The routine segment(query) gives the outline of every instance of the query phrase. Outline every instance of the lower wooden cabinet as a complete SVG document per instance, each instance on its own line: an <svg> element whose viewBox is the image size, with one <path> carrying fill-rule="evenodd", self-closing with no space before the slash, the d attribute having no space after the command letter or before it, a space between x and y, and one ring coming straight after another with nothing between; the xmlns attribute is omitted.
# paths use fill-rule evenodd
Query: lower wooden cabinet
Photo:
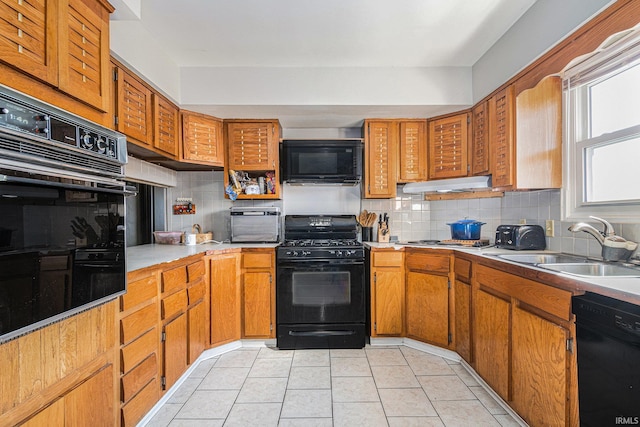
<svg viewBox="0 0 640 427"><path fill-rule="evenodd" d="M240 267L241 256L240 252L214 254L207 257L210 274L210 311L211 325L210 344L214 346L240 339L241 333L241 319L240 304L241 300Z"/></svg>
<svg viewBox="0 0 640 427"><path fill-rule="evenodd" d="M371 252L370 266L371 312L371 337L390 336L404 336L404 308L405 292L404 269L404 252L393 249L388 250L375 250Z"/></svg>
<svg viewBox="0 0 640 427"><path fill-rule="evenodd" d="M242 338L275 338L275 253L273 249L247 249L242 252Z"/></svg>
<svg viewBox="0 0 640 427"><path fill-rule="evenodd" d="M178 380L187 367L187 317L186 313L182 313L164 325L162 333L163 374L162 381L162 390L168 390Z"/></svg>
<svg viewBox="0 0 640 427"><path fill-rule="evenodd" d="M454 261L454 284L453 288L454 298L454 309L455 317L454 321L455 337L455 350L461 357L469 363L473 363L472 341L473 331L471 319L472 311L471 286L472 264L470 260L462 258L456 254Z"/></svg>
<svg viewBox="0 0 640 427"><path fill-rule="evenodd" d="M438 254L433 251L418 249L409 249L406 254L406 318L407 336L416 339L446 348L452 343L452 335L450 317L450 285L451 257L450 253Z"/></svg>

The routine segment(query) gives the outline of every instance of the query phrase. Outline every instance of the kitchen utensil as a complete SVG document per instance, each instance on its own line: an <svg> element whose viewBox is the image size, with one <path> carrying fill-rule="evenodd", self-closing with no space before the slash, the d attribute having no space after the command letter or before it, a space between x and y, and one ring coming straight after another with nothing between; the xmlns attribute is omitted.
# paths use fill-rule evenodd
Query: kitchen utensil
<svg viewBox="0 0 640 427"><path fill-rule="evenodd" d="M453 223L448 223L451 229L452 240L476 240L480 239L481 226L485 224L485 223L476 220L464 219L465 220L460 220Z"/></svg>

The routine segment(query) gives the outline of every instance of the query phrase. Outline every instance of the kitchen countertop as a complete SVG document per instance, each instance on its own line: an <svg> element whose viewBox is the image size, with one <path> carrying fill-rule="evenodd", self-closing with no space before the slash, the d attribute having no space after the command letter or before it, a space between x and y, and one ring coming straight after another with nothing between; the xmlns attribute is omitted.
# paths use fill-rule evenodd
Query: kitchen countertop
<svg viewBox="0 0 640 427"><path fill-rule="evenodd" d="M274 248L278 246L278 243L251 244L252 243L204 243L199 245L188 246L181 244L175 245L153 244L134 246L126 248L126 256L127 272L133 271L159 264L171 262L177 260L201 253L205 254L210 251L214 251L249 248Z"/></svg>
<svg viewBox="0 0 640 427"><path fill-rule="evenodd" d="M587 277L557 272L532 265L507 260L495 256L502 254L525 253L558 253L553 251L516 251L496 248L492 246L486 247L467 247L447 245L414 245L410 244L365 242L365 245L371 248L388 248L401 249L407 247L441 250L452 250L473 255L526 269L536 272L547 277L562 279L562 288L567 289L577 294L585 292L592 292L640 305L640 277ZM554 287L553 279L549 284Z"/></svg>

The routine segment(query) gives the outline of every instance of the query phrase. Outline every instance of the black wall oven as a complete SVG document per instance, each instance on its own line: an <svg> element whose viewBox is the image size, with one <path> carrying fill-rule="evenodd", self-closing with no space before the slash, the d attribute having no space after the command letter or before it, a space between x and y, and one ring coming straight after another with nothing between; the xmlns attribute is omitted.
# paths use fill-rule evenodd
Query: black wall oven
<svg viewBox="0 0 640 427"><path fill-rule="evenodd" d="M277 310L277 345L281 349L302 348L362 348L365 343L366 300L364 250L361 244L354 239L355 235L347 231L348 238L342 238L334 230L342 224L356 231L355 218L349 216L339 217L317 217L310 218L287 216L285 220L285 243L278 249L277 258L276 302ZM304 231L296 235L291 229L294 222L314 224L309 226L314 238L297 239L290 236L307 237ZM333 238L324 238L322 227L327 227L327 232Z"/></svg>
<svg viewBox="0 0 640 427"><path fill-rule="evenodd" d="M3 220L0 226L0 343L52 322L117 297L125 291L126 281L125 254L125 196L128 192L122 178L123 155L126 160L126 140L119 134L0 86L0 216ZM63 122L64 129L57 128Z"/></svg>

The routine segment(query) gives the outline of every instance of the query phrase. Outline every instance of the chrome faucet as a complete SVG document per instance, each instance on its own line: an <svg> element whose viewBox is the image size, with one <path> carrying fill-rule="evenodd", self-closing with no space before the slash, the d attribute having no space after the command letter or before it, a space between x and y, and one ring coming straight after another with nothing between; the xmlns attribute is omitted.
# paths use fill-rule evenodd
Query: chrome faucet
<svg viewBox="0 0 640 427"><path fill-rule="evenodd" d="M636 243L627 241L623 238L616 235L612 226L607 220L593 216L589 217L601 222L604 226L604 230L600 231L589 224L581 222L572 225L567 229L573 233L583 231L592 235L602 247L602 256L605 261L618 261L628 259L638 246Z"/></svg>

